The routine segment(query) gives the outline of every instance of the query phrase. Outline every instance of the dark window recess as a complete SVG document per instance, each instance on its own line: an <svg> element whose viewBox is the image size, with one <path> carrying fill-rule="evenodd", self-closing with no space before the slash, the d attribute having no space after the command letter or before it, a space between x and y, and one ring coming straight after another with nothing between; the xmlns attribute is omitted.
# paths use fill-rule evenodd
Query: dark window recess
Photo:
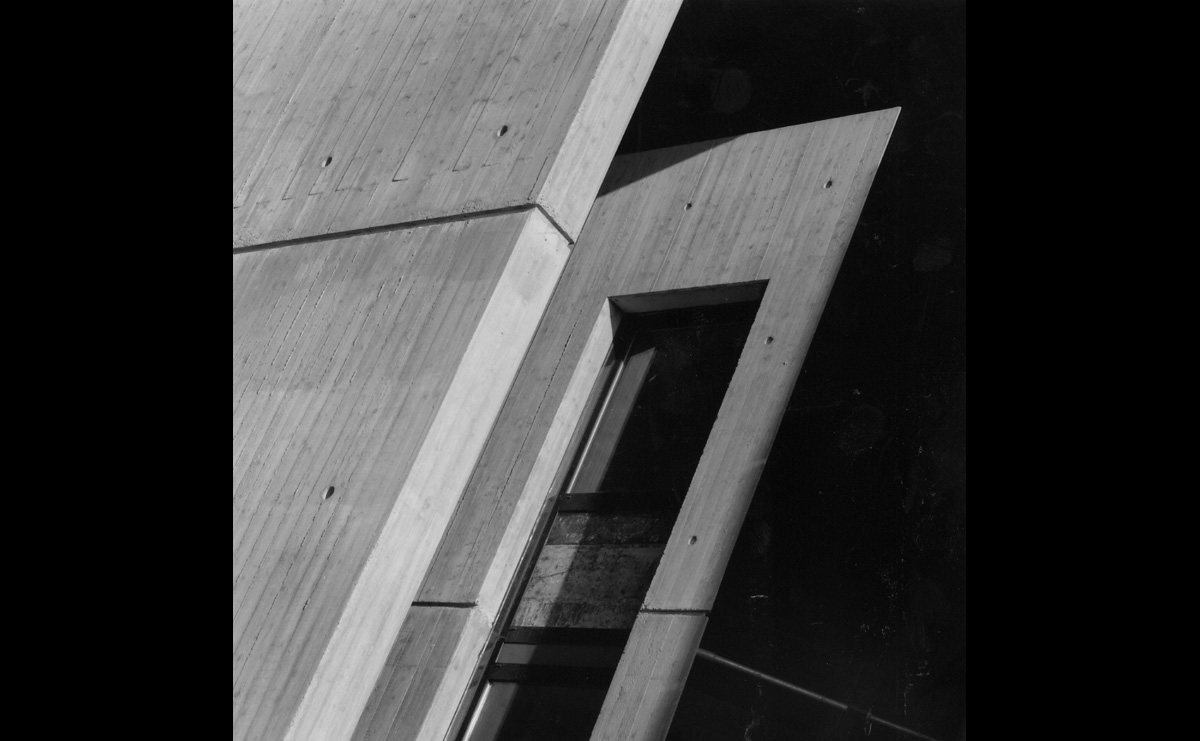
<svg viewBox="0 0 1200 741"><path fill-rule="evenodd" d="M484 676L484 687L463 737L471 741L531 739L588 739L637 613L643 601L739 359L758 304L753 302L624 316L600 380L603 385L575 461L560 494L549 508L543 533L527 561L523 586L510 599L508 623Z"/></svg>
<svg viewBox="0 0 1200 741"><path fill-rule="evenodd" d="M489 680L485 688L479 711L468 732L470 739L495 739L499 741L539 741L543 739L587 739L602 706L607 688L607 681L590 686Z"/></svg>

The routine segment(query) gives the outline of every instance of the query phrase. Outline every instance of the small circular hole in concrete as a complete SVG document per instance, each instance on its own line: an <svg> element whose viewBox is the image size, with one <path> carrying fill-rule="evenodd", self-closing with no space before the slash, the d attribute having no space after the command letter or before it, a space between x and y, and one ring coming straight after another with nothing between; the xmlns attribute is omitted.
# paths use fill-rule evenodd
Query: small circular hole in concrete
<svg viewBox="0 0 1200 741"><path fill-rule="evenodd" d="M322 162L322 168L326 167L330 165L332 161L332 157L331 156L327 156Z"/></svg>
<svg viewBox="0 0 1200 741"><path fill-rule="evenodd" d="M498 131L497 135L498 137L503 136L508 132L509 128L507 125L502 125Z"/></svg>
<svg viewBox="0 0 1200 741"><path fill-rule="evenodd" d="M828 180L824 187L827 189L831 187L833 183L832 179L831 178L830 180Z"/></svg>
<svg viewBox="0 0 1200 741"><path fill-rule="evenodd" d="M773 342L773 338L772 336L768 336L765 341L765 345L769 345Z"/></svg>
<svg viewBox="0 0 1200 741"><path fill-rule="evenodd" d="M691 536L688 541L689 545L694 545L697 541L697 536Z"/></svg>
<svg viewBox="0 0 1200 741"><path fill-rule="evenodd" d="M685 210L689 210L693 207L693 203L692 202L688 202L685 206Z"/></svg>
<svg viewBox="0 0 1200 741"><path fill-rule="evenodd" d="M335 486L328 486L325 490L322 497L323 500L327 500L331 498L334 494L335 490Z"/></svg>

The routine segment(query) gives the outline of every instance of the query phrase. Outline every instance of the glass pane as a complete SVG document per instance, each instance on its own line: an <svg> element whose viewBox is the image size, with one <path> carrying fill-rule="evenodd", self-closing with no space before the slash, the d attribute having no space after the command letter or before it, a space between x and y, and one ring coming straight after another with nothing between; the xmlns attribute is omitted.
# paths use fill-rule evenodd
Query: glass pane
<svg viewBox="0 0 1200 741"><path fill-rule="evenodd" d="M543 628L582 628L603 629L631 627L651 581L662 552L662 546L574 545L548 545L541 551L512 622L513 626Z"/></svg>
<svg viewBox="0 0 1200 741"><path fill-rule="evenodd" d="M650 367L620 376L613 397L631 393L621 384L637 384L631 409L622 409L611 403L605 415L622 415L619 438L613 448L589 451L593 455L608 455L598 484L578 480L570 491L643 492L648 496L662 497L676 509L683 500L733 374L752 323L754 305L738 305L626 318L622 325L634 328L628 357L637 361L647 358ZM585 461L592 468L597 461Z"/></svg>
<svg viewBox="0 0 1200 741"><path fill-rule="evenodd" d="M580 544L591 545L604 544L627 545L664 545L669 537L674 518L655 514L609 514L582 511L578 512L560 512L554 521L547 539L547 544Z"/></svg>
<svg viewBox="0 0 1200 741"><path fill-rule="evenodd" d="M550 739L587 741L601 709L608 687L555 686L531 683L492 682L487 688L482 706L466 738L470 741L543 741Z"/></svg>

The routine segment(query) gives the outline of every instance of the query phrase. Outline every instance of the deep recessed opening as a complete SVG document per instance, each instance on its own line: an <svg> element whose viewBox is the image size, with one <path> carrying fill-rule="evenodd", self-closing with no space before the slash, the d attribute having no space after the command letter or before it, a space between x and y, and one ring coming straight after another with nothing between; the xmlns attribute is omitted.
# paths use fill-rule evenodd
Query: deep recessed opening
<svg viewBox="0 0 1200 741"><path fill-rule="evenodd" d="M465 741L508 741L531 738L589 739L621 654L653 578L745 345L765 283L696 290L609 298L623 312L582 435L535 542L508 597L498 647L484 667L481 689L466 720ZM688 535L687 545L697 544L698 535Z"/></svg>
<svg viewBox="0 0 1200 741"><path fill-rule="evenodd" d="M826 182L826 183L824 187L827 189L831 187L833 183L832 179L831 179Z"/></svg>
<svg viewBox="0 0 1200 741"><path fill-rule="evenodd" d="M331 485L326 488L323 493L322 498L324 500L328 500L333 496L335 491L335 487Z"/></svg>
<svg viewBox="0 0 1200 741"><path fill-rule="evenodd" d="M507 125L502 125L498 131L497 134L498 137L504 136L508 132L509 128Z"/></svg>
<svg viewBox="0 0 1200 741"><path fill-rule="evenodd" d="M326 167L330 165L332 161L332 157L331 156L327 156L322 162L322 168Z"/></svg>

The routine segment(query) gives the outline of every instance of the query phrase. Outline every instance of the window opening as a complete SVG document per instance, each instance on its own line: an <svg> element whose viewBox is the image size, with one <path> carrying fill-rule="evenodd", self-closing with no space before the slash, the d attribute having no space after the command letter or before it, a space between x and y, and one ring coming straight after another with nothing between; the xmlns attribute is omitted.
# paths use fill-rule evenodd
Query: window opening
<svg viewBox="0 0 1200 741"><path fill-rule="evenodd" d="M545 524L527 556L521 586L510 596L507 623L484 674L483 688L463 738L473 741L589 738L629 633L647 591L739 359L759 302L755 301L623 316L600 381L604 386L563 488L548 506Z"/></svg>

